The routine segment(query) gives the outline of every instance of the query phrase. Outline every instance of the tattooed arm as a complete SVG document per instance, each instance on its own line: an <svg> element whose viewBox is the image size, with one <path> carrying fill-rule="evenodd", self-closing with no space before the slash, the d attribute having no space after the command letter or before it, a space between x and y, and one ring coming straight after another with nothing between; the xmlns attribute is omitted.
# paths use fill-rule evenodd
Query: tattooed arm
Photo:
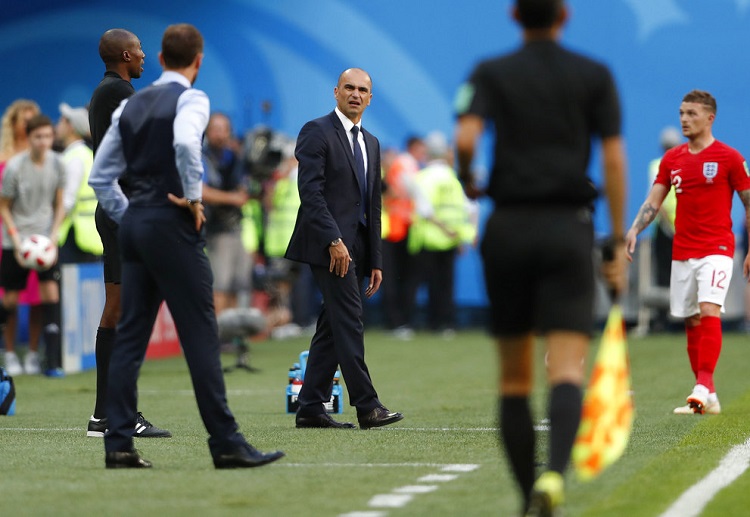
<svg viewBox="0 0 750 517"><path fill-rule="evenodd" d="M631 227L625 236L627 254L628 260L632 262L632 254L635 250L637 239L637 235L648 226L655 218L668 192L667 187L658 183L654 184L646 200L640 209Z"/></svg>
<svg viewBox="0 0 750 517"><path fill-rule="evenodd" d="M750 190L744 190L738 192L740 198L742 202L746 212L745 231L748 232L748 242L750 242ZM750 280L750 253L744 258L743 268L743 272L744 276Z"/></svg>

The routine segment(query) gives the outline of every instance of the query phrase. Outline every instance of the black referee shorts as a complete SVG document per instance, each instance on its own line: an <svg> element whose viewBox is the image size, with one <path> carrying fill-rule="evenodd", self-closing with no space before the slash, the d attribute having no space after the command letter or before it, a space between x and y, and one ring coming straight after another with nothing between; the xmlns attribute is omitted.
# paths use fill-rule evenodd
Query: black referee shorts
<svg viewBox="0 0 750 517"><path fill-rule="evenodd" d="M496 336L514 336L532 331L542 334L555 330L574 331L589 334L593 329L594 276L593 257L593 228L591 212L587 208L534 206L525 207L500 208L490 216L481 245L486 285L491 307L491 331Z"/></svg>
<svg viewBox="0 0 750 517"><path fill-rule="evenodd" d="M95 224L103 245L103 267L104 283L121 284L121 263L120 248L118 238L118 229L119 225L106 214L99 204L97 204L95 215Z"/></svg>

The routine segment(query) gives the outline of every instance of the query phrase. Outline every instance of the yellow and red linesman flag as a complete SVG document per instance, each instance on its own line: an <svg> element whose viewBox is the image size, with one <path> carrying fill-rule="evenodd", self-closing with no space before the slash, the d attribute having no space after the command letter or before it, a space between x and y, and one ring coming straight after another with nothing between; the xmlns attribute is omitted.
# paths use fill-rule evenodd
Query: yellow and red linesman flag
<svg viewBox="0 0 750 517"><path fill-rule="evenodd" d="M628 354L622 312L619 305L614 305L609 314L583 403L582 417L572 454L573 463L580 479L589 480L597 476L602 470L616 461L623 453L626 448L632 428L634 410L632 401Z"/></svg>

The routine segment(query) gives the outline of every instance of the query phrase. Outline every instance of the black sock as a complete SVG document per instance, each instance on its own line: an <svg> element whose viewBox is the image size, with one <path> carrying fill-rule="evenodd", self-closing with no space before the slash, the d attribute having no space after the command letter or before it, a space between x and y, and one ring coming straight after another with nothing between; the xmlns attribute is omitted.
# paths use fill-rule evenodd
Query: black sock
<svg viewBox="0 0 750 517"><path fill-rule="evenodd" d="M563 474L568 465L580 422L582 407L582 395L580 387L569 383L562 383L552 387L549 400L550 438L549 469Z"/></svg>
<svg viewBox="0 0 750 517"><path fill-rule="evenodd" d="M115 328L109 328L99 327L97 332L95 348L97 375L96 394L96 399L94 412L93 416L98 419L106 417L106 405L108 384L107 380L108 378L109 364L114 344L116 332Z"/></svg>
<svg viewBox="0 0 750 517"><path fill-rule="evenodd" d="M43 335L46 353L46 368L51 369L62 368L62 354L60 340L60 303L42 303L42 317Z"/></svg>
<svg viewBox="0 0 750 517"><path fill-rule="evenodd" d="M524 500L524 508L528 507L531 492L535 479L535 435L528 397L516 397L504 396L500 398L499 405L500 434L514 475L521 489Z"/></svg>

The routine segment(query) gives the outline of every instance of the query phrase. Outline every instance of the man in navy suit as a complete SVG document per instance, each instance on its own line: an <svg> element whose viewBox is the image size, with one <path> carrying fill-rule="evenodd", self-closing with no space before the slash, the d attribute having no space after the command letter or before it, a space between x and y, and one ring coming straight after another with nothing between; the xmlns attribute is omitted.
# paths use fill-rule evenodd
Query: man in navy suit
<svg viewBox="0 0 750 517"><path fill-rule="evenodd" d="M364 333L361 292L364 279L369 278L365 294L369 298L378 291L382 280L380 147L377 139L361 127L361 118L372 97L372 82L368 72L353 67L341 73L334 91L337 106L332 113L304 124L299 134L295 154L299 162L298 184L301 202L294 231L285 258L309 264L323 298L323 305L311 343L303 387L300 392L296 424L297 428L354 428L354 424L337 422L326 413L323 404L331 399L333 373L340 366L349 394L350 404L356 407L359 425L364 429L386 425L399 421L403 416L384 407L377 397L364 357Z"/></svg>

